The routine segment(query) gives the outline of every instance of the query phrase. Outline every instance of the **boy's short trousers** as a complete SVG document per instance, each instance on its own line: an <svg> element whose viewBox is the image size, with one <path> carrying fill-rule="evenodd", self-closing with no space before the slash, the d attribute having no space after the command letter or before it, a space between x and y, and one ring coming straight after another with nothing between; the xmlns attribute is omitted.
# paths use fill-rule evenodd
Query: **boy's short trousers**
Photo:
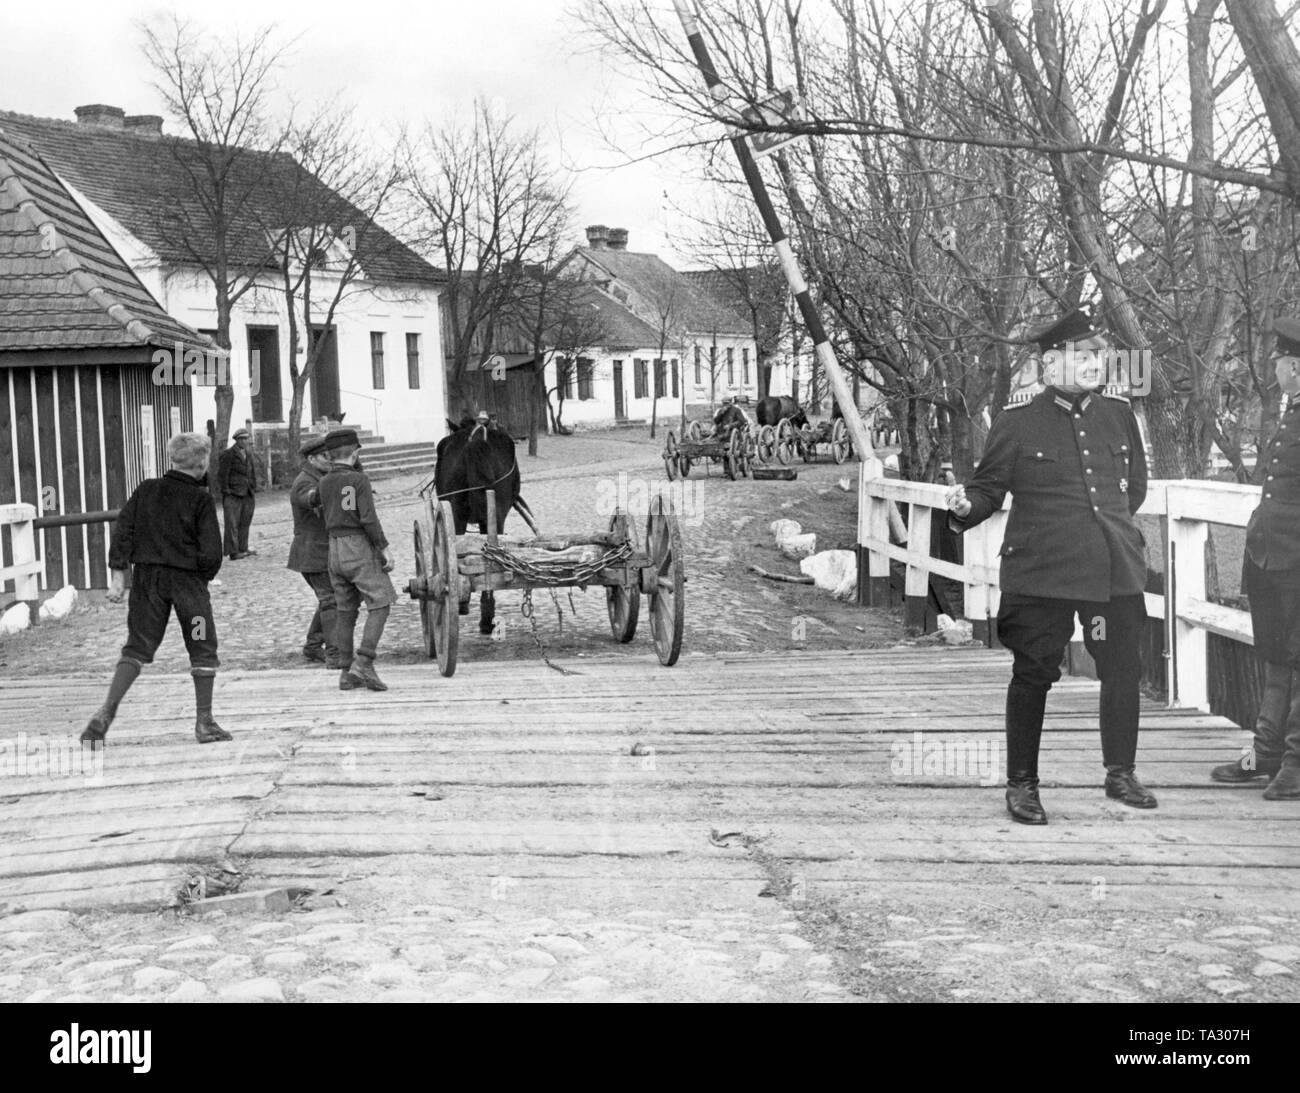
<svg viewBox="0 0 1300 1093"><path fill-rule="evenodd" d="M165 634L171 614L175 612L193 670L215 671L219 666L217 637L207 583L197 573L162 565L137 564L133 567L128 609L128 640L122 649L122 657L144 664L152 663L154 655Z"/></svg>
<svg viewBox="0 0 1300 1093"><path fill-rule="evenodd" d="M357 611L363 599L368 608L389 607L397 601L397 594L389 575L383 569L377 551L365 535L348 535L341 537L331 537L329 547L329 570L334 589L337 609L341 612Z"/></svg>

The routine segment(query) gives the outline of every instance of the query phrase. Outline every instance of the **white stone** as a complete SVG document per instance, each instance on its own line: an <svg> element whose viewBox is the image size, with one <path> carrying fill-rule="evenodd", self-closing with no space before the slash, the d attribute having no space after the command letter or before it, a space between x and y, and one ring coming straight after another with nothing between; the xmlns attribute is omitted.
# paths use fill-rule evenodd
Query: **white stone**
<svg viewBox="0 0 1300 1093"><path fill-rule="evenodd" d="M232 979L246 976L252 970L252 959L244 954L229 954L217 960L206 969L205 975L210 978Z"/></svg>
<svg viewBox="0 0 1300 1093"><path fill-rule="evenodd" d="M1239 981L1231 979L1211 979L1206 982L1205 986L1219 994L1228 995L1242 992L1249 989L1248 985Z"/></svg>
<svg viewBox="0 0 1300 1093"><path fill-rule="evenodd" d="M168 946L166 952L170 953L197 949L220 948L220 942L216 936L211 934L201 934L180 939Z"/></svg>
<svg viewBox="0 0 1300 1093"><path fill-rule="evenodd" d="M607 991L611 985L608 979L597 976L586 976L566 984L570 990L583 995L590 995Z"/></svg>
<svg viewBox="0 0 1300 1093"><path fill-rule="evenodd" d="M219 996L223 1001L246 1002L284 1002L283 990L277 980L265 977L259 977L228 985L220 989Z"/></svg>
<svg viewBox="0 0 1300 1093"><path fill-rule="evenodd" d="M168 996L168 1000L174 1002L191 1002L205 999L209 995L208 987L203 983L194 979L188 979L176 987Z"/></svg>
<svg viewBox="0 0 1300 1093"><path fill-rule="evenodd" d="M1284 963L1289 963L1300 961L1300 946L1283 944L1255 948L1255 952L1264 959Z"/></svg>
<svg viewBox="0 0 1300 1093"><path fill-rule="evenodd" d="M544 967L527 967L516 971L507 977L504 981L507 986L516 989L534 989L542 985L553 973L551 969Z"/></svg>
<svg viewBox="0 0 1300 1093"><path fill-rule="evenodd" d="M181 973L173 969L151 966L147 966L134 971L132 978L133 985L138 989L147 989L171 986L181 980Z"/></svg>
<svg viewBox="0 0 1300 1093"><path fill-rule="evenodd" d="M779 944L785 948L792 951L805 951L813 948L812 944L801 937L793 934L780 934L777 939Z"/></svg>
<svg viewBox="0 0 1300 1093"><path fill-rule="evenodd" d="M1293 974L1292 970L1285 965L1272 961L1265 960L1257 964L1253 970L1252 974L1257 977L1268 977L1280 975L1288 975Z"/></svg>
<svg viewBox="0 0 1300 1093"><path fill-rule="evenodd" d="M273 921L249 925L244 932L248 937L262 937L270 934L289 933L295 932L295 926L290 922Z"/></svg>
<svg viewBox="0 0 1300 1093"><path fill-rule="evenodd" d="M432 970L436 971L444 969L446 965L446 959L443 946L435 944L423 944L409 947L403 950L401 955L414 966L422 970Z"/></svg>
<svg viewBox="0 0 1300 1093"><path fill-rule="evenodd" d="M761 973L770 973L778 971L790 960L788 955L770 950L764 950L760 955L755 969Z"/></svg>
<svg viewBox="0 0 1300 1093"><path fill-rule="evenodd" d="M1230 978L1233 974L1233 967L1223 964L1205 964L1198 967L1198 974L1206 978L1215 979Z"/></svg>
<svg viewBox="0 0 1300 1093"><path fill-rule="evenodd" d="M308 955L299 951L290 949L282 949L269 952L262 956L262 964L268 968L294 968L305 964L309 959Z"/></svg>
<svg viewBox="0 0 1300 1093"><path fill-rule="evenodd" d="M511 963L520 964L536 967L554 967L558 962L555 956L551 953L542 949L532 948L521 948L510 953L508 958Z"/></svg>
<svg viewBox="0 0 1300 1093"><path fill-rule="evenodd" d="M415 970L405 963L391 961L375 964L365 970L363 977L367 982L385 986L404 987L413 987L419 984L419 977Z"/></svg>
<svg viewBox="0 0 1300 1093"><path fill-rule="evenodd" d="M574 938L562 935L546 935L532 938L532 944L558 958L570 958L586 955L588 951L587 947Z"/></svg>
<svg viewBox="0 0 1300 1093"><path fill-rule="evenodd" d="M0 933L19 931L44 932L61 929L69 924L73 916L69 911L50 909L18 913L0 918Z"/></svg>
<svg viewBox="0 0 1300 1093"><path fill-rule="evenodd" d="M1008 946L1000 944L988 942L976 942L965 945L964 948L968 951L984 955L1003 955L1011 953L1012 949Z"/></svg>

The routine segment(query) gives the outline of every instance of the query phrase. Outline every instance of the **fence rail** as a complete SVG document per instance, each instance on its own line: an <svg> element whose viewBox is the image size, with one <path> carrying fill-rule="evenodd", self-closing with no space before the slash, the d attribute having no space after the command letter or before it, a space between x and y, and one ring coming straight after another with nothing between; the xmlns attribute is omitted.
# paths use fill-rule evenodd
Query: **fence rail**
<svg viewBox="0 0 1300 1093"><path fill-rule="evenodd" d="M36 606L39 600L39 576L43 570L43 564L37 556L35 527L37 512L34 506L22 503L0 505L0 529L9 528L10 558L6 565L0 556L0 592L12 581L16 600L29 604L33 623L37 620Z"/></svg>
<svg viewBox="0 0 1300 1093"><path fill-rule="evenodd" d="M1260 487L1186 480L1151 481L1140 514L1161 518L1165 593L1146 593L1147 615L1164 622L1165 654L1169 663L1168 695L1169 705L1209 709L1209 634L1215 634L1239 644L1254 645L1249 613L1207 600L1207 554L1210 524L1244 528L1260 499ZM889 583L891 562L905 565L905 618L910 628L923 628L931 574L962 583L966 615L978 640L993 642L999 599L999 556L1011 499L987 520L963 535L963 562L949 562L931 556L933 520L946 520L946 486L868 477L865 465L859 473L859 601L867 605L886 606L890 601ZM907 544L890 542L887 516L893 504L909 505Z"/></svg>

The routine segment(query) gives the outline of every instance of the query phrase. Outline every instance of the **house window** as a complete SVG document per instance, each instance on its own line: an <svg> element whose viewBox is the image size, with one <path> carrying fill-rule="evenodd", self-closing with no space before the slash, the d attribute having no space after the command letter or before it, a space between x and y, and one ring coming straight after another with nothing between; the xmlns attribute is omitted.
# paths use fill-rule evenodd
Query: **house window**
<svg viewBox="0 0 1300 1093"><path fill-rule="evenodd" d="M671 393L673 398L679 398L679 372L677 359L672 359L671 364Z"/></svg>
<svg viewBox="0 0 1300 1093"><path fill-rule="evenodd" d="M694 347L694 381L697 387L703 385L702 370L702 353L701 349L698 345Z"/></svg>
<svg viewBox="0 0 1300 1093"><path fill-rule="evenodd" d="M711 381L717 378L718 372L718 360L717 356L718 348L716 344L710 346L709 367Z"/></svg>
<svg viewBox="0 0 1300 1093"><path fill-rule="evenodd" d="M743 384L748 386L750 382L750 357L748 347L742 348L742 372Z"/></svg>
<svg viewBox="0 0 1300 1093"><path fill-rule="evenodd" d="M577 376L578 398L582 400L589 400L594 398L593 389L593 362L589 359L579 357L577 364Z"/></svg>
<svg viewBox="0 0 1300 1093"><path fill-rule="evenodd" d="M634 398L640 399L647 397L648 390L647 375L647 362L643 359L634 359Z"/></svg>
<svg viewBox="0 0 1300 1093"><path fill-rule="evenodd" d="M572 359L567 357L557 357L556 362L557 375L556 380L557 391L562 399L568 400L574 398L574 367Z"/></svg>
<svg viewBox="0 0 1300 1093"><path fill-rule="evenodd" d="M727 373L727 380L728 386L734 386L735 381L734 366L734 350L731 346L726 349Z"/></svg>
<svg viewBox="0 0 1300 1093"><path fill-rule="evenodd" d="M407 333L405 337L408 373L408 385L411 390L420 389L420 370L419 349L420 335L416 333Z"/></svg>
<svg viewBox="0 0 1300 1093"><path fill-rule="evenodd" d="M665 361L657 358L654 362L654 397L657 399L663 397L665 393Z"/></svg>
<svg viewBox="0 0 1300 1093"><path fill-rule="evenodd" d="M370 332L373 385L374 390L384 389L384 349L383 340L385 335L381 332Z"/></svg>

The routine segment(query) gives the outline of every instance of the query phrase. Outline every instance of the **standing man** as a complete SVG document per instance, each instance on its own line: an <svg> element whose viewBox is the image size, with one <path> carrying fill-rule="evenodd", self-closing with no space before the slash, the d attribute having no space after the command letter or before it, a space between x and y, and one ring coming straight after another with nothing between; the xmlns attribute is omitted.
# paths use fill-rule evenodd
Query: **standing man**
<svg viewBox="0 0 1300 1093"><path fill-rule="evenodd" d="M1256 651L1264 667L1264 686L1252 746L1239 760L1212 769L1211 777L1218 782L1247 783L1258 777L1271 779L1263 795L1268 800L1300 800L1300 412L1300 321L1283 318L1274 321L1276 377L1280 391L1289 399L1280 424L1261 461L1265 469L1261 501L1247 527L1242 586L1248 596Z"/></svg>
<svg viewBox="0 0 1300 1093"><path fill-rule="evenodd" d="M1060 677L1062 661L1078 615L1101 682L1100 719L1106 795L1134 808L1156 808L1157 801L1134 774L1139 714L1140 638L1146 614L1143 594L1146 570L1144 540L1133 518L1146 495L1147 473L1144 449L1135 417L1125 397L1101 394L1110 353L1107 339L1093 331L1089 315L1077 310L1031 336L1040 346L1047 389L1030 401L1006 407L993 424L978 469L968 486L954 486L946 495L952 529L962 533L1000 509L1007 491L1014 495L1001 553L998 637L1014 654L1013 673L1007 696L1007 808L1015 822L1044 825L1048 820L1038 794L1038 753L1047 692Z"/></svg>
<svg viewBox="0 0 1300 1093"><path fill-rule="evenodd" d="M329 456L325 453L323 436L309 438L299 449L305 463L289 490L294 527L294 537L290 548L287 568L302 574L316 596L317 606L308 630L302 652L307 659L333 669L341 668L335 638L336 602L329 570L329 538L320 509L319 481L329 468Z"/></svg>
<svg viewBox="0 0 1300 1093"><path fill-rule="evenodd" d="M232 446L222 453L219 461L218 486L222 499L224 522L224 549L230 560L241 560L257 553L248 548L248 536L255 509L255 495L259 486L255 459L251 451L251 435L248 429L241 428L234 433Z"/></svg>

